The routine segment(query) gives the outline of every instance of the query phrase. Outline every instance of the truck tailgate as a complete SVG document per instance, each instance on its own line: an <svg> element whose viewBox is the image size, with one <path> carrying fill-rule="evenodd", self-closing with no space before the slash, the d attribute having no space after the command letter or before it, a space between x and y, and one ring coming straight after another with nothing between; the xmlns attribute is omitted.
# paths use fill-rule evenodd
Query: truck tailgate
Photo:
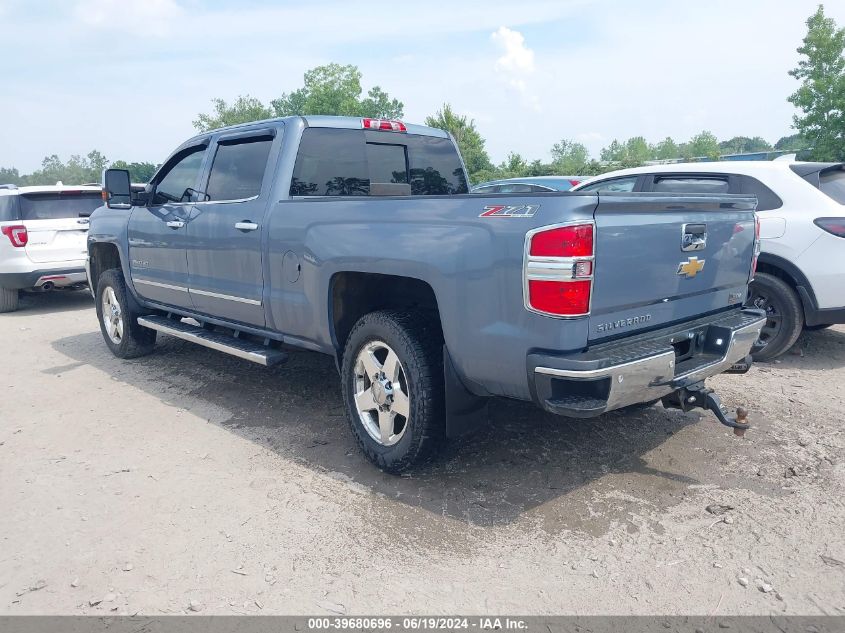
<svg viewBox="0 0 845 633"><path fill-rule="evenodd" d="M596 232L594 282L592 294L589 333L590 341L629 334L728 308L744 301L753 256L755 227L754 214L757 199L741 196L654 194L600 194L595 214Z"/></svg>

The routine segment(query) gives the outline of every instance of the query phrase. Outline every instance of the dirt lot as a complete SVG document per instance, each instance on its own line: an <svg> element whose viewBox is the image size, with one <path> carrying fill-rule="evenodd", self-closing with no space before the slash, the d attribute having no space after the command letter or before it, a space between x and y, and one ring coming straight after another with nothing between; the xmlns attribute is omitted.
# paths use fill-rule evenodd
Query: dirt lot
<svg viewBox="0 0 845 633"><path fill-rule="evenodd" d="M202 613L398 613L845 614L845 326L804 335L795 353L743 376L722 376L712 381L729 405L748 404L755 428L740 440L705 415L653 408L641 413L611 414L595 421L570 421L541 413L527 404L497 400L489 430L450 449L440 460L412 476L397 478L376 471L360 457L345 423L333 360L315 354L294 353L289 364L269 370L170 338L160 337L155 355L135 361L113 359L101 339L90 298L84 293L29 296L18 313L0 316L0 386L0 614L182 613L191 606ZM710 503L734 507L723 515L704 510Z"/></svg>

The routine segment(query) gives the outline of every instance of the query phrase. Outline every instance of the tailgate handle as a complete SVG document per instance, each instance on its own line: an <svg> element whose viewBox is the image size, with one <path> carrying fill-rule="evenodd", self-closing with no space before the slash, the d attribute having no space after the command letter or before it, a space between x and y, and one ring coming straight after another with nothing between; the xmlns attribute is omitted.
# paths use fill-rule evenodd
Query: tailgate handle
<svg viewBox="0 0 845 633"><path fill-rule="evenodd" d="M707 235L706 230L706 224L683 224L681 250L685 252L703 250L706 246Z"/></svg>

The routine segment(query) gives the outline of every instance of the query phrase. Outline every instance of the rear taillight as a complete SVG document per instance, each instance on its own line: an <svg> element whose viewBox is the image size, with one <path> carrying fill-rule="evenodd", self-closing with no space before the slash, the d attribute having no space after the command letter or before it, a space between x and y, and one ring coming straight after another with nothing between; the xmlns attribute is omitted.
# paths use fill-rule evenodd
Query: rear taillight
<svg viewBox="0 0 845 633"><path fill-rule="evenodd" d="M526 239L524 278L525 305L527 309L550 316L575 317L589 314L594 262L594 238L595 228L593 222L569 225L547 227L530 232Z"/></svg>
<svg viewBox="0 0 845 633"><path fill-rule="evenodd" d="M575 179L569 179L569 182L572 187L574 187L578 185L582 181Z"/></svg>
<svg viewBox="0 0 845 633"><path fill-rule="evenodd" d="M756 273L759 255L761 250L760 233L760 220L759 216L756 212L754 216L755 220L755 231L752 263L750 277L752 281Z"/></svg>
<svg viewBox="0 0 845 633"><path fill-rule="evenodd" d="M833 217L829 218L818 218L813 221L821 229L838 237L845 237L845 217L836 218Z"/></svg>
<svg viewBox="0 0 845 633"><path fill-rule="evenodd" d="M368 118L362 118L362 127L365 129L385 131L406 132L406 125L400 121Z"/></svg>
<svg viewBox="0 0 845 633"><path fill-rule="evenodd" d="M7 236L13 246L18 248L26 246L28 242L28 235L26 227L22 225L12 225L0 227L3 234Z"/></svg>

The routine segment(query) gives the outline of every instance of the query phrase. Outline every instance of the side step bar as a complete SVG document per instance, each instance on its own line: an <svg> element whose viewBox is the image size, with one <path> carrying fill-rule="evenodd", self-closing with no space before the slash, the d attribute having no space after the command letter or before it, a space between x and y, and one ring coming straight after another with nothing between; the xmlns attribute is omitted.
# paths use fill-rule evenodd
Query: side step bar
<svg viewBox="0 0 845 633"><path fill-rule="evenodd" d="M139 325L188 341L247 360L265 366L272 366L287 360L288 354L282 350L276 349L248 340L243 340L224 334L207 330L172 318L151 315L138 317L137 321Z"/></svg>

